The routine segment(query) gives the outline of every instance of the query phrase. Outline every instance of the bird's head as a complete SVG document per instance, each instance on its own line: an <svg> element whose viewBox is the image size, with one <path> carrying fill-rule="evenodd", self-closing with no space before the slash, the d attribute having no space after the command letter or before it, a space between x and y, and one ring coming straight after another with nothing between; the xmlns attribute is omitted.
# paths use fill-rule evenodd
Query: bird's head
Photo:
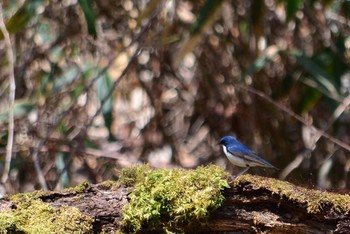
<svg viewBox="0 0 350 234"><path fill-rule="evenodd" d="M238 142L233 136L226 136L222 138L221 138L219 142L220 145L224 145L225 146L235 144Z"/></svg>

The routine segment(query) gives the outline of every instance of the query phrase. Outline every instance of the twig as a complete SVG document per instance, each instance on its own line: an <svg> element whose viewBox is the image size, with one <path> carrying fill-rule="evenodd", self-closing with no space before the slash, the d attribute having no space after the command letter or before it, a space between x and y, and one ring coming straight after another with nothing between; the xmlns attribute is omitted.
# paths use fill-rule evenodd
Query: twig
<svg viewBox="0 0 350 234"><path fill-rule="evenodd" d="M113 93L115 89L123 78L124 78L133 62L139 54L142 48L142 38L145 37L145 33L150 29L156 17L161 9L160 5L150 17L150 18L146 25L142 27L140 31L134 38L129 45L125 47L122 51L112 58L109 62L91 81L87 86L90 88L99 77L105 73L106 73L110 66L113 64L114 60L118 58L121 53L125 51L136 43L138 43L137 47L129 60L127 65L117 79L116 79L111 88L106 95L100 102L100 106L96 111L85 127L81 135L83 139L87 135L87 130L91 127L95 119L101 112L105 104ZM82 141L80 141L72 150L67 160L66 159L66 164L64 168L58 173L57 178L53 187L56 187L60 178L65 172L68 168L73 157L77 150L77 149L82 148Z"/></svg>
<svg viewBox="0 0 350 234"><path fill-rule="evenodd" d="M325 129L321 130L317 128L311 123L285 106L275 101L268 96L262 92L250 87L239 85L239 87L244 89L262 98L276 106L278 108L285 112L296 119L302 123L306 126L311 128L316 133L313 140L313 145L316 146L317 143L322 136L326 138L335 144L348 151L350 151L350 146L342 141L341 141L325 132L333 123L347 108L350 104L350 96L348 96L342 101L334 112ZM285 179L288 175L290 173L302 163L305 158L304 155L307 153L311 153L316 147L310 147L312 148L299 154L281 173L279 177L281 179Z"/></svg>
<svg viewBox="0 0 350 234"><path fill-rule="evenodd" d="M10 168L12 157L12 153L14 133L14 109L15 91L16 87L14 73L14 56L11 42L10 37L5 25L3 17L3 10L1 2L0 5L0 28L4 36L6 46L7 54L9 61L9 115L8 132L8 136L6 150L6 155L4 171L1 180L3 184L8 180Z"/></svg>
<svg viewBox="0 0 350 234"><path fill-rule="evenodd" d="M102 110L104 105L112 94L116 87L122 79L126 74L135 58L136 58L139 52L140 48L138 48L133 55L124 69L122 73L118 78L113 84L112 88L110 89L108 93L101 101L100 107L98 109L85 127L81 135L82 137L81 136L82 140L86 136L88 128L92 125L95 118L99 115ZM82 145L83 141L81 141L74 147L73 147L69 154L69 156L63 169L58 173L57 178L53 186L54 189L57 185L59 181L61 176L65 173L69 166L73 158L73 157L79 148L82 148Z"/></svg>
<svg viewBox="0 0 350 234"><path fill-rule="evenodd" d="M333 113L332 117L329 120L325 129L325 132L332 125L347 108L350 104L350 95L349 95L341 102ZM300 154L290 163L288 165L281 173L279 177L279 178L283 180L295 169L302 163L305 157L304 156L306 152L305 151ZM317 143L321 137L322 136L319 131L313 138L312 146L310 148L307 152L310 153L314 150ZM334 152L332 152L329 157L328 156L326 160L323 161L325 162L332 156L334 155ZM312 130L315 130L314 126ZM334 150L337 151L338 149ZM326 135L330 136L327 134L326 134Z"/></svg>
<svg viewBox="0 0 350 234"><path fill-rule="evenodd" d="M91 148L81 148L76 150L78 153L83 154L89 155L98 158L108 158L118 160L126 160L127 158L128 157L120 153L113 151L107 151ZM40 153L47 153L50 151L56 152L67 153L71 152L71 148L65 145L60 146L52 148L49 148L45 146L41 147ZM19 152L22 150L15 146L14 145L13 152L15 153ZM6 150L4 150L0 149L0 154L2 154L6 153Z"/></svg>
<svg viewBox="0 0 350 234"><path fill-rule="evenodd" d="M44 174L40 165L38 154L38 151L34 151L32 155L32 158L37 175L38 176L39 182L43 190L44 189L46 192L48 189L48 187L45 179ZM40 147L40 145L42 145L44 141L42 140L38 142L35 148L35 149L39 149Z"/></svg>
<svg viewBox="0 0 350 234"><path fill-rule="evenodd" d="M342 141L330 135L323 130L319 129L312 125L312 123L308 121L285 106L275 101L268 96L266 95L262 92L250 87L240 86L241 88L245 89L250 92L261 97L262 98L271 103L280 109L296 119L305 125L313 128L317 133L326 138L335 144L345 149L350 152L350 146ZM343 106L345 104L341 103L340 105L345 109ZM333 116L340 116L337 114Z"/></svg>
<svg viewBox="0 0 350 234"><path fill-rule="evenodd" d="M163 4L159 4L158 8L154 11L150 18L145 26L142 27L140 31L132 41L129 46L124 49L130 47L136 43L138 43L137 47L135 51L129 60L128 64L127 65L124 69L123 71L113 84L113 85L106 95L101 101L100 107L99 108L95 113L93 117L90 120L86 127L86 129L87 129L92 126L94 120L101 112L103 108L103 107L113 93L115 89L119 83L126 74L133 61L134 61L141 51L143 41L141 40L145 37L145 33L150 29L154 22L157 16L161 10L163 6ZM105 68L103 69L104 73L108 70ZM101 75L99 74L96 79Z"/></svg>
<svg viewBox="0 0 350 234"><path fill-rule="evenodd" d="M70 113L71 109L76 105L77 99L75 99L69 104L68 108L59 115L59 118L57 118L55 123L52 124L50 128L48 128L46 133L44 137L37 143L32 153L32 157L39 181L41 185L44 190L48 190L48 187L38 160L38 155L44 145L54 130L61 122L64 118L66 116ZM121 52L111 58L106 66L97 73L95 77L92 78L88 84L84 87L84 91L87 92L92 88L94 84L103 74L107 72L109 68L113 65L114 61L119 57L120 53L121 53L127 50L133 43L133 41L129 46L125 47ZM67 168L67 164L66 166L62 171L63 173L59 173L59 176L63 174ZM68 163L71 159L71 156L67 159ZM73 155L75 151L73 147Z"/></svg>

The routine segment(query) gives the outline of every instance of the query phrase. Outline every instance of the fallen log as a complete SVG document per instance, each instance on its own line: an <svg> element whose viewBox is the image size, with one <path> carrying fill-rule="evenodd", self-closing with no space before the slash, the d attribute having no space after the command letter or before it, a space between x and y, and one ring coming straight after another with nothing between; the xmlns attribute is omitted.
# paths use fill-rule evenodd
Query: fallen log
<svg viewBox="0 0 350 234"><path fill-rule="evenodd" d="M127 233L160 233L168 231L191 233L228 233L232 232L255 233L350 233L350 196L308 189L297 186L290 183L274 179L250 175L241 176L228 183L229 176L220 168L216 166L201 167L195 170L167 169L153 170L146 166L142 166L122 171L117 181L108 181L94 185L86 182L77 187L58 192L50 192L38 191L30 193L12 195L0 200L0 232L43 233L113 233L117 231Z"/></svg>

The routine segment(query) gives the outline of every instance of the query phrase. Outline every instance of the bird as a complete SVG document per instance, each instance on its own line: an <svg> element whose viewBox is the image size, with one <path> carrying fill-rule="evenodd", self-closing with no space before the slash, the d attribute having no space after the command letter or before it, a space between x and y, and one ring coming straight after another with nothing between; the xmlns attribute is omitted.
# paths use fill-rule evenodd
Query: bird
<svg viewBox="0 0 350 234"><path fill-rule="evenodd" d="M235 165L240 167L244 167L245 169L236 176L239 176L243 174L247 171L248 171L250 167L257 167L255 166L279 169L274 166L262 158L255 152L247 146L239 142L235 137L231 136L225 136L220 139L219 144L222 145L223 150L225 154L231 163Z"/></svg>

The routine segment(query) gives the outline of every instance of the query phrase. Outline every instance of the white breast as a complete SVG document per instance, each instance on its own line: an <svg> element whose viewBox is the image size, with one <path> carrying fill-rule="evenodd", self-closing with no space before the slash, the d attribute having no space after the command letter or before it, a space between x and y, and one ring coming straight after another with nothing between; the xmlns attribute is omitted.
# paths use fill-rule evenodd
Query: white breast
<svg viewBox="0 0 350 234"><path fill-rule="evenodd" d="M221 146L223 147L223 150L225 154L231 163L237 166L242 167L246 167L247 163L244 159L237 157L228 152L225 146Z"/></svg>

